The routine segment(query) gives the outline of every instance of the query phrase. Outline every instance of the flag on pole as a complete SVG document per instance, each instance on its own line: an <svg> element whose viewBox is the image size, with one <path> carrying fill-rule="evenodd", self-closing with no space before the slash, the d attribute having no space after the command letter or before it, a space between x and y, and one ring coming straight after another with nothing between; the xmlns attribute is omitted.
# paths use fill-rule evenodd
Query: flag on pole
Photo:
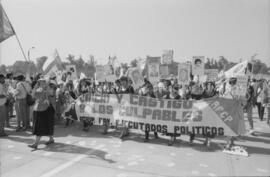
<svg viewBox="0 0 270 177"><path fill-rule="evenodd" d="M49 58L44 56L42 57L36 58L35 63L36 66L39 71L42 71L43 66L47 60Z"/></svg>
<svg viewBox="0 0 270 177"><path fill-rule="evenodd" d="M58 71L59 70L63 70L62 63L61 59L57 50L56 48L53 55L53 56L48 59L43 66L44 73L47 74L49 71L54 70L55 70L56 67Z"/></svg>
<svg viewBox="0 0 270 177"><path fill-rule="evenodd" d="M246 60L242 62L237 64L230 69L224 73L226 78L235 77L239 75L245 75L246 68L248 64L248 61Z"/></svg>
<svg viewBox="0 0 270 177"><path fill-rule="evenodd" d="M3 8L1 2L0 4L0 43L12 36L15 35L15 32L5 12Z"/></svg>

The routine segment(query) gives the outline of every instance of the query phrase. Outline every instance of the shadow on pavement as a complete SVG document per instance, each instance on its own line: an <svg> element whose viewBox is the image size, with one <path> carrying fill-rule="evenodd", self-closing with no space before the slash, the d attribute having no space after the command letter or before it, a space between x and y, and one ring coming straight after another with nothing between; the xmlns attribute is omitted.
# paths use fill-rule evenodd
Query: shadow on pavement
<svg viewBox="0 0 270 177"><path fill-rule="evenodd" d="M90 148L79 146L72 144L68 144L59 142L55 142L55 143L41 148L39 147L37 150L41 150L51 152L60 152L65 153L80 154L84 154L88 156L86 157L99 159L105 161L106 161L109 163L116 163L116 162L110 159L106 159L105 155L106 157L107 152L101 150ZM15 132L11 134L9 131L10 136L1 139L7 139L11 141L22 142L20 143L25 143L26 145L31 144L34 142L34 136L23 132ZM40 146L46 142L47 141L41 140L40 142ZM16 136L18 135L22 136L20 137ZM31 136L33 138L28 138ZM31 150L34 151L36 151L35 150Z"/></svg>

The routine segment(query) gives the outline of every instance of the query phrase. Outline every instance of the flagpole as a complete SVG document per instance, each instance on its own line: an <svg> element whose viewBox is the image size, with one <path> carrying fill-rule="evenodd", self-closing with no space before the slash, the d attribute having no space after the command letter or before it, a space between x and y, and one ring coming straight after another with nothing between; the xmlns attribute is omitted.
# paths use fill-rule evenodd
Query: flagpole
<svg viewBox="0 0 270 177"><path fill-rule="evenodd" d="M14 29L11 23L11 21L10 21L8 16L3 7L2 8L2 9L9 22L10 25L15 35L18 42L20 48L25 60L28 61L23 49L20 41L17 35L17 34ZM1 5L2 7L2 4Z"/></svg>
<svg viewBox="0 0 270 177"><path fill-rule="evenodd" d="M16 33L15 34L16 38L20 47L20 48L25 60L28 61L25 54L20 41ZM30 60L29 61L30 63Z"/></svg>

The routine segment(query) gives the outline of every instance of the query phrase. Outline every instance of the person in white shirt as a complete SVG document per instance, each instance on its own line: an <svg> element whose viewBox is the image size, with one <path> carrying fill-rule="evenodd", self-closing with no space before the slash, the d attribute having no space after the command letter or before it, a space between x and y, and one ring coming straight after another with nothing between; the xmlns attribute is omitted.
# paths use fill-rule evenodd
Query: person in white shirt
<svg viewBox="0 0 270 177"><path fill-rule="evenodd" d="M16 131L20 131L21 129L26 130L29 125L29 121L28 123L29 118L27 118L27 116L29 117L29 109L27 103L26 96L27 98L27 93L29 93L31 88L29 84L24 81L25 77L23 75L19 75L18 77L17 75L17 80L16 89L14 94L15 98L15 104L17 119L17 127ZM21 128L21 124L22 122L22 126Z"/></svg>
<svg viewBox="0 0 270 177"><path fill-rule="evenodd" d="M5 83L5 79L4 75L0 74L0 137L7 136L7 135L4 131L4 126L7 114L6 104L7 100L7 85Z"/></svg>

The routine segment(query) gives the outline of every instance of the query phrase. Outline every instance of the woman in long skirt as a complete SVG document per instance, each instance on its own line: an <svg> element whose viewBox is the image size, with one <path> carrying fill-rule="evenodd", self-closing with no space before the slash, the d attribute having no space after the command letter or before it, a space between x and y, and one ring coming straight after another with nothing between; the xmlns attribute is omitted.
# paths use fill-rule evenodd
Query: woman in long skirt
<svg viewBox="0 0 270 177"><path fill-rule="evenodd" d="M54 126L55 104L55 89L54 84L50 84L48 85L44 79L40 79L35 87L33 91L33 95L36 100L36 102L34 106L33 121L33 134L36 135L36 139L33 145L27 145L31 148L37 149L40 140L42 136L49 136L49 141L44 144L48 145L54 143L54 137L53 139L54 130Z"/></svg>

